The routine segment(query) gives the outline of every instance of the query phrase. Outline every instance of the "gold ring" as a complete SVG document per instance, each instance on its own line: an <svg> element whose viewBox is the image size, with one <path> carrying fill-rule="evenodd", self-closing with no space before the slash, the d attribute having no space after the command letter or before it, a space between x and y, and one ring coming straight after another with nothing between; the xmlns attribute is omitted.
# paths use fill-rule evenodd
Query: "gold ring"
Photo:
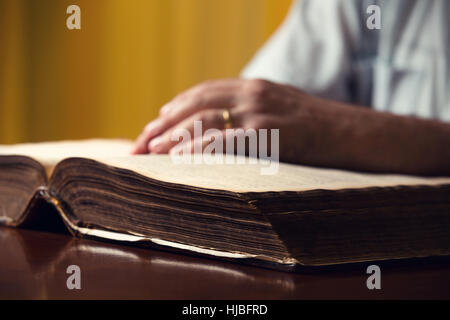
<svg viewBox="0 0 450 320"><path fill-rule="evenodd" d="M224 122L224 127L225 129L229 129L233 127L232 122L231 114L229 110L227 109L225 109L222 114L222 115Z"/></svg>

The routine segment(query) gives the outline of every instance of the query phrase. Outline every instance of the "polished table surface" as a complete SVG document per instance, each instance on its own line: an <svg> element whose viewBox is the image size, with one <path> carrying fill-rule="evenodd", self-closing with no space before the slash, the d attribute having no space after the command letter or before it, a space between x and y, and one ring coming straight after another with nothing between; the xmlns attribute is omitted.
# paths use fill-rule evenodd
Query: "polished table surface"
<svg viewBox="0 0 450 320"><path fill-rule="evenodd" d="M381 290L368 290L366 286L367 275L365 270L370 263L311 270L294 274L280 272L214 260L84 239L76 239L69 235L0 227L0 299L7 299L393 299L413 299L417 298L430 299L450 299L450 258L413 260L390 263L379 263L381 270ZM81 270L81 290L67 290L66 281L69 276L66 272L69 265L78 265Z"/></svg>

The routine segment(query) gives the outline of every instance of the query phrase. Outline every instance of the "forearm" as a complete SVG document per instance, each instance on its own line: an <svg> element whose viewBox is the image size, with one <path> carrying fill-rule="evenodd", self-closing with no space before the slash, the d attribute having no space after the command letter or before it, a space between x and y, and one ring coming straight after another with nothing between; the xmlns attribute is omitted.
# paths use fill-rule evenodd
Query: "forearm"
<svg viewBox="0 0 450 320"><path fill-rule="evenodd" d="M325 104L330 114L323 118L325 128L322 135L314 137L311 147L315 149L305 154L316 158L307 159L307 161L318 165L376 172L391 172L424 175L450 175L450 124L437 121L420 119L413 117L399 116L388 113L375 111L365 108L319 99L320 103Z"/></svg>
<svg viewBox="0 0 450 320"><path fill-rule="evenodd" d="M223 111L228 110L236 128L255 129L279 129L279 152L280 160L302 164L364 171L402 173L422 175L450 175L450 124L441 122L394 115L373 110L315 97L294 87L263 80L223 79L200 84L177 96L163 107L159 117L147 125L138 139L133 153L167 153L178 143L171 138L175 130L185 130L192 135L194 131L194 121L202 121L203 130L212 129L225 129L223 118Z"/></svg>

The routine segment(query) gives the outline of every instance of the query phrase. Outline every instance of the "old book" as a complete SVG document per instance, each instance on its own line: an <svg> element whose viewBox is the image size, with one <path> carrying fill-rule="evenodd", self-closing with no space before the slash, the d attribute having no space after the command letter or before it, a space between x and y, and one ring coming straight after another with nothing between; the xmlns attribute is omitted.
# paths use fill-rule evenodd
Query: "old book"
<svg viewBox="0 0 450 320"><path fill-rule="evenodd" d="M281 164L276 175L260 175L262 164L175 164L169 156L159 155L129 156L131 143L127 141L105 140L89 140L0 146L0 224L15 227L58 228L65 225L75 236L97 238L177 251L286 270L295 270L304 266L317 266L377 260L450 255L450 178L368 174L285 164ZM57 210L41 210L49 204Z"/></svg>

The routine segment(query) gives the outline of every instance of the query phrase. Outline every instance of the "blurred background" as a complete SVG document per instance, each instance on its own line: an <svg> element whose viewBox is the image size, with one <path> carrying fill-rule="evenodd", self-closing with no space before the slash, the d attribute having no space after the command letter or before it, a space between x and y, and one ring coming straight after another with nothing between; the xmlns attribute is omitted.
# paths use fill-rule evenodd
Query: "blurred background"
<svg viewBox="0 0 450 320"><path fill-rule="evenodd" d="M63 0L0 0L0 143L6 143L98 137L122 137L134 139L145 124L156 116L160 107L177 93L203 80L224 77L236 77L255 52L282 21L290 6L292 0ZM81 30L68 30L66 26L66 9L71 3L81 7Z"/></svg>

